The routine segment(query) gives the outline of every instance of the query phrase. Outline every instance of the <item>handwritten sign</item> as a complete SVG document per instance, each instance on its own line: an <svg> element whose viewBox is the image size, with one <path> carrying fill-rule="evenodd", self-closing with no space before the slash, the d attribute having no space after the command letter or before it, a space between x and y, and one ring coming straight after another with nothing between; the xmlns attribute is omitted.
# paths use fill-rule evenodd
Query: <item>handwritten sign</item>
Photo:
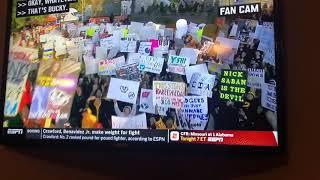
<svg viewBox="0 0 320 180"><path fill-rule="evenodd" d="M150 42L141 42L139 48L138 53L145 55L150 55L151 51L151 47L152 43Z"/></svg>
<svg viewBox="0 0 320 180"><path fill-rule="evenodd" d="M153 90L145 89L142 88L141 90L140 99L140 107L139 111L142 112L153 114L155 114L155 106L153 104Z"/></svg>
<svg viewBox="0 0 320 180"><path fill-rule="evenodd" d="M207 65L205 64L197 64L199 65L190 66L186 68L186 74L187 82L190 83L191 79L193 74L196 73L209 74L208 71Z"/></svg>
<svg viewBox="0 0 320 180"><path fill-rule="evenodd" d="M157 74L160 74L162 70L164 63L164 58L150 56L146 56L142 55L140 60L139 69L141 71L149 72Z"/></svg>
<svg viewBox="0 0 320 180"><path fill-rule="evenodd" d="M116 74L118 78L122 79L131 80L139 80L140 78L140 72L138 68L138 64L128 64L130 65L125 65L117 68L116 70Z"/></svg>
<svg viewBox="0 0 320 180"><path fill-rule="evenodd" d="M261 103L263 107L275 112L277 111L277 101L276 86L272 84L271 84L266 83L262 84L262 86Z"/></svg>
<svg viewBox="0 0 320 180"><path fill-rule="evenodd" d="M100 60L99 63L99 75L116 75L116 68L120 67L121 66L125 65L125 60L124 56L122 56L114 59L110 59Z"/></svg>
<svg viewBox="0 0 320 180"><path fill-rule="evenodd" d="M194 73L192 76L188 90L188 91L190 94L199 95L204 95L210 98L212 98L212 90L214 86L215 79L216 75L198 73Z"/></svg>
<svg viewBox="0 0 320 180"><path fill-rule="evenodd" d="M140 84L141 83L136 81L122 80L124 79L111 78L111 79L107 96L107 98L116 100L133 104L136 104Z"/></svg>
<svg viewBox="0 0 320 180"><path fill-rule="evenodd" d="M180 129L189 130L204 130L207 124L208 120L208 106L207 97L205 96L186 96L185 99L183 108L180 114L178 114L178 118L180 123Z"/></svg>
<svg viewBox="0 0 320 180"><path fill-rule="evenodd" d="M250 87L258 89L261 89L261 87L265 80L265 73L264 69L254 69L250 68L246 71L248 71L248 81L247 86Z"/></svg>
<svg viewBox="0 0 320 180"><path fill-rule="evenodd" d="M168 71L174 73L184 75L186 75L185 68L189 66L190 62L188 58L180 56L176 56L172 55L170 57L169 55L168 66Z"/></svg>
<svg viewBox="0 0 320 180"><path fill-rule="evenodd" d="M237 102L244 102L243 96L244 96L246 92L247 80L247 75L246 71L223 70L222 70L221 78L220 91L220 99L223 100Z"/></svg>
<svg viewBox="0 0 320 180"><path fill-rule="evenodd" d="M146 115L145 113L143 114L131 117L122 117L112 116L112 129L147 129L147 124Z"/></svg>
<svg viewBox="0 0 320 180"><path fill-rule="evenodd" d="M176 82L160 81L153 81L153 104L156 105L163 107L174 108L182 108L184 100L186 85L185 83Z"/></svg>
<svg viewBox="0 0 320 180"><path fill-rule="evenodd" d="M120 52L136 52L137 45L137 41L131 38L122 38L120 41Z"/></svg>

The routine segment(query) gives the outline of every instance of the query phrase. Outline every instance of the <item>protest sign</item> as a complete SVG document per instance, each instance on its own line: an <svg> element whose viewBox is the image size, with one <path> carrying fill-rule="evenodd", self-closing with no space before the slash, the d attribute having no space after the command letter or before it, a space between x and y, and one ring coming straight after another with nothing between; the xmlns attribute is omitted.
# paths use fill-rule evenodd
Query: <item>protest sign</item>
<svg viewBox="0 0 320 180"><path fill-rule="evenodd" d="M166 107L157 106L158 115L163 116L165 116L166 118L167 114L167 113L169 109L170 108Z"/></svg>
<svg viewBox="0 0 320 180"><path fill-rule="evenodd" d="M101 47L96 47L96 59L98 60L107 59L108 55L107 50L106 50Z"/></svg>
<svg viewBox="0 0 320 180"><path fill-rule="evenodd" d="M196 64L197 62L198 56L200 52L199 50L191 48L182 48L180 54L180 56L186 57L190 60L190 64Z"/></svg>
<svg viewBox="0 0 320 180"><path fill-rule="evenodd" d="M247 75L246 71L226 70L222 70L221 78L220 91L220 99L223 100L237 102L244 102L243 96L244 96L246 92L247 80Z"/></svg>
<svg viewBox="0 0 320 180"><path fill-rule="evenodd" d="M248 71L248 79L247 86L250 87L258 89L261 89L261 87L265 80L265 73L264 69L254 69L250 68L246 71Z"/></svg>
<svg viewBox="0 0 320 180"><path fill-rule="evenodd" d="M138 68L138 64L134 63L136 64L132 64L121 66L116 69L116 73L117 77L121 79L132 80L139 80L140 78L140 72Z"/></svg>
<svg viewBox="0 0 320 180"><path fill-rule="evenodd" d="M140 62L141 54L139 53L129 53L128 56L127 60L127 64L132 64L136 63L139 64Z"/></svg>
<svg viewBox="0 0 320 180"><path fill-rule="evenodd" d="M29 119L33 120L44 119L55 119L57 128L63 128L64 125L58 126L58 121L66 121L69 117L74 95L76 90L77 86L78 79L81 68L81 63L77 62L69 61L41 61L40 66L36 83L36 87L32 99L31 107L30 108Z"/></svg>
<svg viewBox="0 0 320 180"><path fill-rule="evenodd" d="M263 51L264 53L264 57L263 61L272 65L275 66L275 44L274 37L275 39L274 30L271 25L267 25L269 26L263 26L259 37L257 37L260 41L258 48L258 50Z"/></svg>
<svg viewBox="0 0 320 180"><path fill-rule="evenodd" d="M205 96L185 96L184 105L182 111L185 114L196 115L200 115L207 114L208 112L208 106L207 97ZM207 120L207 118L206 118L202 118L200 119Z"/></svg>
<svg viewBox="0 0 320 180"><path fill-rule="evenodd" d="M216 76L214 75L208 74L204 74L197 72L199 73L194 73L192 76L188 90L188 91L190 94L201 95L208 96L206 97L212 98L212 89L213 89Z"/></svg>
<svg viewBox="0 0 320 180"><path fill-rule="evenodd" d="M266 83L263 83L262 86L261 103L263 107L275 112L277 111L277 102L276 87L275 85Z"/></svg>
<svg viewBox="0 0 320 180"><path fill-rule="evenodd" d="M185 96L185 99L183 108L179 114L178 113L179 125L179 129L188 130L204 130L207 124L208 120L208 106L207 97L205 96Z"/></svg>
<svg viewBox="0 0 320 180"><path fill-rule="evenodd" d="M140 40L145 41L151 40L154 39L158 39L157 31L155 26L144 26L140 31Z"/></svg>
<svg viewBox="0 0 320 180"><path fill-rule="evenodd" d="M30 69L30 64L23 62L10 59L8 63L7 79L6 90L5 100L4 115L8 117L13 117L17 115L18 114L19 106L21 102L22 97L24 88L26 84L26 82Z"/></svg>
<svg viewBox="0 0 320 180"><path fill-rule="evenodd" d="M167 54L169 50L170 42L170 41L169 37L165 37L161 36L158 40L159 40L159 45L158 49L159 47L161 51L165 54Z"/></svg>
<svg viewBox="0 0 320 180"><path fill-rule="evenodd" d="M143 55L150 55L151 51L151 47L152 43L150 42L141 42L139 48L138 53L142 54Z"/></svg>
<svg viewBox="0 0 320 180"><path fill-rule="evenodd" d="M163 107L172 108L182 108L184 100L186 85L185 83L176 82L162 81L153 81L153 104L156 105Z"/></svg>
<svg viewBox="0 0 320 180"><path fill-rule="evenodd" d="M215 42L215 46L216 46L218 50L217 52L218 58L224 62L225 63L229 64L233 64L234 60L234 57L237 51L240 44L240 40L237 40L220 37L217 37L216 41Z"/></svg>
<svg viewBox="0 0 320 180"><path fill-rule="evenodd" d="M122 117L112 116L112 129L147 129L147 124L146 113L135 116L129 117Z"/></svg>
<svg viewBox="0 0 320 180"><path fill-rule="evenodd" d="M153 73L160 74L162 70L164 62L164 58L155 57L151 56L147 56L143 55L140 60L139 69L141 71L149 72Z"/></svg>
<svg viewBox="0 0 320 180"><path fill-rule="evenodd" d="M155 106L153 104L153 90L145 89L142 88L141 90L140 99L140 107L139 111L142 112L153 114L155 114Z"/></svg>
<svg viewBox="0 0 320 180"><path fill-rule="evenodd" d="M100 47L101 47L106 50L109 50L116 45L114 43L114 38L112 35L111 37L103 38L105 39L100 39Z"/></svg>
<svg viewBox="0 0 320 180"><path fill-rule="evenodd" d="M186 68L186 74L187 82L190 83L191 79L193 74L196 73L208 74L208 69L206 64L197 64L199 65L190 66Z"/></svg>
<svg viewBox="0 0 320 180"><path fill-rule="evenodd" d="M138 35L139 35L140 38L140 32L142 28L143 30L144 25L143 23L137 22L132 21L130 25L128 26L129 32L130 33L134 33Z"/></svg>
<svg viewBox="0 0 320 180"><path fill-rule="evenodd" d="M183 75L186 75L185 68L189 66L190 62L188 58L181 56L177 56L171 55L170 57L169 55L168 64L168 70L169 72Z"/></svg>
<svg viewBox="0 0 320 180"><path fill-rule="evenodd" d="M111 79L107 96L108 99L112 99L116 100L133 104L136 104L137 99L138 95L139 88L140 82L135 81L123 80L124 79L111 78Z"/></svg>
<svg viewBox="0 0 320 180"><path fill-rule="evenodd" d="M121 66L125 65L125 60L124 56L122 56L114 59L110 59L100 60L99 63L99 75L116 75L116 68L120 67Z"/></svg>
<svg viewBox="0 0 320 180"><path fill-rule="evenodd" d="M91 56L83 56L85 65L86 75L95 74L97 74L99 70L98 67L99 67L98 62L100 62L93 57Z"/></svg>
<svg viewBox="0 0 320 180"><path fill-rule="evenodd" d="M122 38L120 41L120 52L136 52L137 45L137 41L132 38Z"/></svg>

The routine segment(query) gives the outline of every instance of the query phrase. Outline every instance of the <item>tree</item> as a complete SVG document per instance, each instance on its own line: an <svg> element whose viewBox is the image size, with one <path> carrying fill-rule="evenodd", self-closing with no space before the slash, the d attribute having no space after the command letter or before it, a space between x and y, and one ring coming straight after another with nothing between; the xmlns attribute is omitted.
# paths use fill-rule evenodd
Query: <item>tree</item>
<svg viewBox="0 0 320 180"><path fill-rule="evenodd" d="M175 8L176 12L177 15L179 12L179 8L180 0L170 0L171 4L173 4Z"/></svg>
<svg viewBox="0 0 320 180"><path fill-rule="evenodd" d="M164 5L164 3L162 1L160 4L160 12L163 13L165 12Z"/></svg>

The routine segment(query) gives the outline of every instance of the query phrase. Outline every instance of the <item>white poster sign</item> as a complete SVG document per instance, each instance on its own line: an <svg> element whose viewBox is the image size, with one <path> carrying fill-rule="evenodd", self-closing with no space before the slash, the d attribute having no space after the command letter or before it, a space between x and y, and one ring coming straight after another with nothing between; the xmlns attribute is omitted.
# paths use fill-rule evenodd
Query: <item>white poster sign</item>
<svg viewBox="0 0 320 180"><path fill-rule="evenodd" d="M196 64L197 62L198 56L200 53L201 52L197 49L189 48L182 48L180 54L180 56L186 57L190 60L190 64Z"/></svg>
<svg viewBox="0 0 320 180"><path fill-rule="evenodd" d="M277 111L277 99L276 90L276 86L271 84L265 83L262 86L261 103L263 107L275 112Z"/></svg>
<svg viewBox="0 0 320 180"><path fill-rule="evenodd" d="M139 48L138 53L145 55L150 55L151 51L151 47L152 43L150 42L141 42Z"/></svg>
<svg viewBox="0 0 320 180"><path fill-rule="evenodd" d="M146 115L145 113L143 114L131 117L122 117L112 116L112 129L147 129L147 124Z"/></svg>
<svg viewBox="0 0 320 180"><path fill-rule="evenodd" d="M205 64L197 64L199 65L190 66L186 68L186 74L187 82L190 83L192 76L194 73L198 73L209 74L208 71L207 65Z"/></svg>
<svg viewBox="0 0 320 180"><path fill-rule="evenodd" d="M117 68L122 66L125 65L125 58L126 57L122 56L114 59L108 59L100 60L99 63L99 75L116 75L116 70Z"/></svg>
<svg viewBox="0 0 320 180"><path fill-rule="evenodd" d="M210 98L212 98L212 90L214 86L215 79L216 75L198 73L194 73L192 76L188 90L188 91L190 94L199 95L204 95Z"/></svg>
<svg viewBox="0 0 320 180"><path fill-rule="evenodd" d="M139 69L141 71L149 72L153 73L160 74L162 70L164 62L164 58L155 57L151 56L147 56L143 55L140 60Z"/></svg>
<svg viewBox="0 0 320 180"><path fill-rule="evenodd" d="M116 100L133 104L136 104L137 100L140 83L140 82L135 81L123 80L124 79L111 78L111 79L107 96L108 99L112 99Z"/></svg>
<svg viewBox="0 0 320 180"><path fill-rule="evenodd" d="M265 73L264 69L255 69L249 68L248 71L248 79L247 86L250 87L258 89L261 89L261 87L265 80Z"/></svg>
<svg viewBox="0 0 320 180"><path fill-rule="evenodd" d="M168 60L168 70L169 72L178 74L182 75L186 75L185 69L190 65L190 61L189 58L181 56L177 56L171 55Z"/></svg>

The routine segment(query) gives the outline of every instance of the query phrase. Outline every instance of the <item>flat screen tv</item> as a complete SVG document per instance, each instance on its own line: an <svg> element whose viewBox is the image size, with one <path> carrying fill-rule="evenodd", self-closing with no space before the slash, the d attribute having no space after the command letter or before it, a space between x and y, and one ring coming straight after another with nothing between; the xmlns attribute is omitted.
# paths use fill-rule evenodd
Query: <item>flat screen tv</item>
<svg viewBox="0 0 320 180"><path fill-rule="evenodd" d="M262 147L278 149L281 145L284 119L282 104L283 98L281 89L283 89L279 28L278 2L270 0L95 0L12 0L9 6L6 58L3 62L1 101L1 136L8 141L14 141L18 139L29 142L87 142L107 144L151 144L165 146L175 145L185 147L191 144L199 148L204 146L219 147Z"/></svg>

